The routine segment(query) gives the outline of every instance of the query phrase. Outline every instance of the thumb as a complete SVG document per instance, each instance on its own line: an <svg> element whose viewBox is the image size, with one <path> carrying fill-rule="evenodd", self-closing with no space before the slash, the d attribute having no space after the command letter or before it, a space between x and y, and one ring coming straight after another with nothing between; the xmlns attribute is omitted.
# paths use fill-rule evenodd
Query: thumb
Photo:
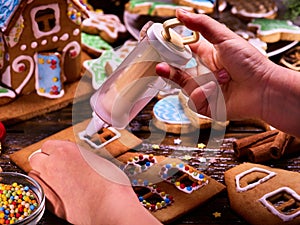
<svg viewBox="0 0 300 225"><path fill-rule="evenodd" d="M201 35L212 44L217 44L229 39L235 38L238 36L237 35L225 26L212 18L204 14L197 14L186 11L183 9L177 9L176 14L177 18L188 28L192 30L200 32Z"/></svg>

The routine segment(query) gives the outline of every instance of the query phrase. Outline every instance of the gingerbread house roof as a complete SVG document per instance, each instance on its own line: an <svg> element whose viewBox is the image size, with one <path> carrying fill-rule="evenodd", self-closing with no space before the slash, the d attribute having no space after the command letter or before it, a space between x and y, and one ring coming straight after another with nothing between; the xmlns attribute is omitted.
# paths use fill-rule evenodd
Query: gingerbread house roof
<svg viewBox="0 0 300 225"><path fill-rule="evenodd" d="M15 23L15 20L17 20L22 12L24 8L30 0L0 0L0 28L3 33L8 33ZM87 9L78 1L80 0L70 0L71 2L79 8L82 13L83 11L84 16L88 17Z"/></svg>

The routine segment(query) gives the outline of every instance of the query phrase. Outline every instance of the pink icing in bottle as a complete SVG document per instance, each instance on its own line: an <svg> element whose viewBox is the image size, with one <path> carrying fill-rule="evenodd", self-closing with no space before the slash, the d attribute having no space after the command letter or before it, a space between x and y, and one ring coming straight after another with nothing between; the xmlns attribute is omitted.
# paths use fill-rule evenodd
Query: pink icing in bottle
<svg viewBox="0 0 300 225"><path fill-rule="evenodd" d="M183 68L192 58L192 52L188 45L199 40L199 33L192 32L193 36L187 36L183 37L176 32L173 28L181 24L176 18L168 20L163 23L155 23L150 26L145 36L136 47L113 73L108 78L102 85L93 95L89 101L93 110L93 117L86 129L81 133L81 137L94 135L102 128L107 126L122 129L126 127L129 123L146 105L166 84L165 80L158 76L155 71L156 64L164 61L177 68Z"/></svg>

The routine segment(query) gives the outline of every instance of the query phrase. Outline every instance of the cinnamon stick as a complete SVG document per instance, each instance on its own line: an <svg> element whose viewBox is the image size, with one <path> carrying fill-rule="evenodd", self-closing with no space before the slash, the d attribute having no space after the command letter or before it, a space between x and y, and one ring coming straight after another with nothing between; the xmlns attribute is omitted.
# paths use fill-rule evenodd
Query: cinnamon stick
<svg viewBox="0 0 300 225"><path fill-rule="evenodd" d="M248 149L247 150L249 162L250 161L254 163L258 163L267 161L271 159L272 158L270 152L270 148L273 143L272 142L268 142L266 143L251 147Z"/></svg>
<svg viewBox="0 0 300 225"><path fill-rule="evenodd" d="M290 155L296 153L300 153L300 138L295 137L291 136L288 144L283 153L283 157L284 156Z"/></svg>
<svg viewBox="0 0 300 225"><path fill-rule="evenodd" d="M279 131L279 132L276 136L270 148L270 153L272 158L277 159L281 158L285 152L287 148L287 147L292 140L293 139L292 136L291 136L284 132Z"/></svg>
<svg viewBox="0 0 300 225"><path fill-rule="evenodd" d="M233 143L233 147L235 154L238 158L242 158L243 157L248 156L248 151L250 147L258 146L262 144L272 142L275 138L279 131L277 130L270 130L265 132L264 132L247 137L236 140Z"/></svg>

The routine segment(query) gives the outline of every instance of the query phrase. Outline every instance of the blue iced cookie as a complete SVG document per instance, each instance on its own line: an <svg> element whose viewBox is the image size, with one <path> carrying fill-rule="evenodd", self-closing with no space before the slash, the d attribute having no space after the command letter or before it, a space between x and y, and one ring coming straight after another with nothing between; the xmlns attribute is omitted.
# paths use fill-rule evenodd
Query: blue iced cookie
<svg viewBox="0 0 300 225"><path fill-rule="evenodd" d="M188 117L185 115L184 110L179 100L178 95L170 95L160 100L155 104L153 108L154 118L153 122L156 127L167 132L179 134L180 133L187 133L195 131L196 128L192 126L190 121Z"/></svg>

